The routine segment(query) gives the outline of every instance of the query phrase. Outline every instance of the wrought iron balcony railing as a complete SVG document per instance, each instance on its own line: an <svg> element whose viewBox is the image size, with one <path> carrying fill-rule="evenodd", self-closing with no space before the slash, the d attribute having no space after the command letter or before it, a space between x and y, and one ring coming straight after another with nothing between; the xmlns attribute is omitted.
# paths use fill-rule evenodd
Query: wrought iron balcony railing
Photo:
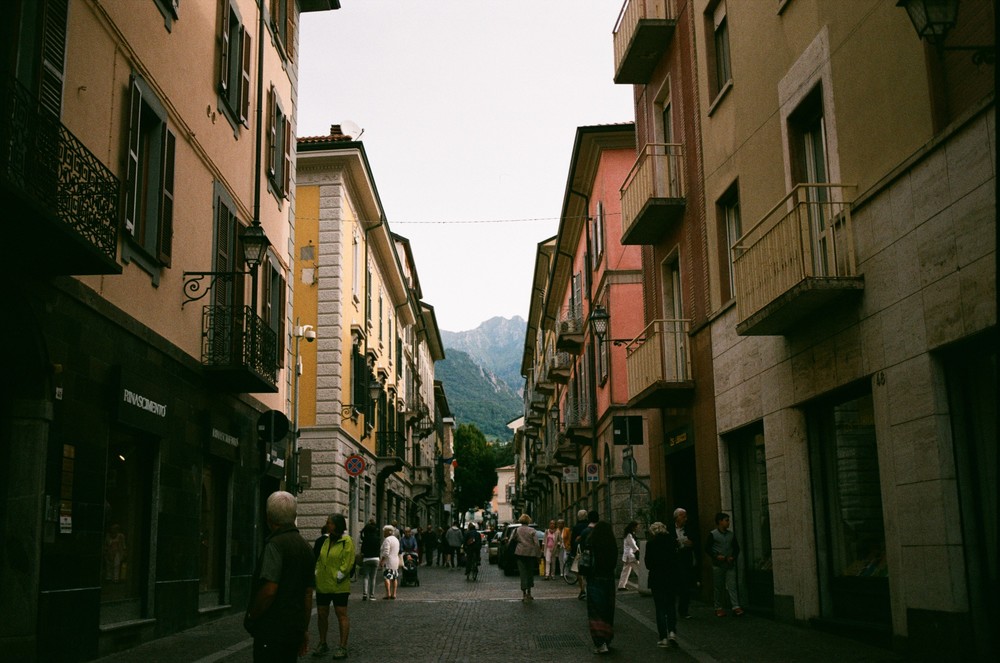
<svg viewBox="0 0 1000 663"><path fill-rule="evenodd" d="M379 457L393 457L401 459L404 458L406 443L405 434L395 431L384 432L380 431L376 433L376 455Z"/></svg>
<svg viewBox="0 0 1000 663"><path fill-rule="evenodd" d="M202 363L220 382L222 386L239 393L277 392L277 334L248 306L237 307L217 305L203 307L203 324Z"/></svg>
<svg viewBox="0 0 1000 663"><path fill-rule="evenodd" d="M737 241L732 250L737 302L737 333L749 335L781 334L800 320L846 293L861 291L864 282L857 274L852 224L852 205L845 195L854 188L849 184L799 184Z"/></svg>
<svg viewBox="0 0 1000 663"><path fill-rule="evenodd" d="M103 163L53 115L39 107L37 99L11 75L4 80L0 114L0 187L13 196L5 202L9 226L5 229L13 246L46 246L45 252L31 252L23 266L26 270L51 274L112 274L121 272L121 266L117 264L119 181Z"/></svg>
<svg viewBox="0 0 1000 663"><path fill-rule="evenodd" d="M682 218L686 201L683 145L676 143L650 143L645 145L621 187L622 227L622 244L652 244L659 240L671 225Z"/></svg>
<svg viewBox="0 0 1000 663"><path fill-rule="evenodd" d="M672 397L684 397L693 389L690 355L688 345L689 320L662 319L653 321L645 328L640 336L626 344L629 405L633 407L660 406L676 404Z"/></svg>

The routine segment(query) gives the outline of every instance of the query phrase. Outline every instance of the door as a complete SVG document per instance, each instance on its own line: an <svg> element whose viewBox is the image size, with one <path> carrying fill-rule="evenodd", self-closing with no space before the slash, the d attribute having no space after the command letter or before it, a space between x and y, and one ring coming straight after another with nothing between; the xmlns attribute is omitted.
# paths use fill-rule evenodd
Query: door
<svg viewBox="0 0 1000 663"><path fill-rule="evenodd" d="M745 598L748 605L756 609L773 613L774 601L774 591L765 445L763 425L759 422L726 436L730 456L732 491L734 506L733 522L738 526L741 543L740 570L740 595Z"/></svg>
<svg viewBox="0 0 1000 663"><path fill-rule="evenodd" d="M687 381L687 366L686 344L687 338L683 321L683 311L680 267L676 253L663 263L662 270L663 305L664 317L660 330L663 361L663 380L671 382Z"/></svg>

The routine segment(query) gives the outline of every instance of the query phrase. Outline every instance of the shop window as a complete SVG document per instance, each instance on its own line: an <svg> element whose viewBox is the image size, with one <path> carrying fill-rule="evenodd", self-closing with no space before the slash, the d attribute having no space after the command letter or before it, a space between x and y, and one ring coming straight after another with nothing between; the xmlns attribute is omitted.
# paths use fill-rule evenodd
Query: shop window
<svg viewBox="0 0 1000 663"><path fill-rule="evenodd" d="M220 462L208 461L202 471L201 498L201 516L199 550L199 607L206 608L226 603L225 581L226 577L227 543L230 539L229 498L230 490L229 471L226 465Z"/></svg>
<svg viewBox="0 0 1000 663"><path fill-rule="evenodd" d="M811 470L813 476L817 516L817 552L819 559L821 597L824 616L888 625L889 613L887 578L890 572L885 555L885 539L877 445L872 394L866 393L849 399L822 403L811 408L809 423Z"/></svg>
<svg viewBox="0 0 1000 663"><path fill-rule="evenodd" d="M147 617L147 585L149 569L152 488L155 484L153 474L154 441L135 435L116 433L110 442L107 460L102 559L100 620L102 624L117 623Z"/></svg>

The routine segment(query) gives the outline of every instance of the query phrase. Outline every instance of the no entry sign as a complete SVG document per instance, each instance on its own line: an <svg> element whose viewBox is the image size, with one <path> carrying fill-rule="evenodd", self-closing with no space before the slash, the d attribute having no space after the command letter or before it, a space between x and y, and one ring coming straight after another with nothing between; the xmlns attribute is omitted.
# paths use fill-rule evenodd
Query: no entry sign
<svg viewBox="0 0 1000 663"><path fill-rule="evenodd" d="M360 475L365 470L366 463L363 457L354 453L346 459L344 463L345 468L348 474L353 477Z"/></svg>

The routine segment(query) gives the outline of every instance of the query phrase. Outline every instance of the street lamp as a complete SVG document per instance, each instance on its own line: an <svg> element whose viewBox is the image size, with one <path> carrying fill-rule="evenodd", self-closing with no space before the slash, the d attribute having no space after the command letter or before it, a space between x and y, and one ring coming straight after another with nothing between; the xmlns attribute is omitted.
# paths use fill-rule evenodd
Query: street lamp
<svg viewBox="0 0 1000 663"><path fill-rule="evenodd" d="M944 42L948 34L956 25L959 5L959 0L898 0L896 6L905 9L919 38L924 39L942 50L968 50L973 51L972 59L975 64L993 64L995 60L995 46L945 46Z"/></svg>
<svg viewBox="0 0 1000 663"><path fill-rule="evenodd" d="M185 298L181 306L202 299L211 291L217 280L232 281L238 276L249 274L252 280L251 285L251 308L256 314L257 306L257 270L263 261L270 243L260 223L254 223L242 230L239 236L241 246L247 270L222 272L216 271L194 272L184 271L183 276L184 280L183 287ZM209 278L208 284L203 287L203 280Z"/></svg>
<svg viewBox="0 0 1000 663"><path fill-rule="evenodd" d="M353 417L359 411L367 405L367 403L358 403L354 404L343 404L341 408L342 417ZM369 383L368 392L369 402L377 402L383 387L383 384L377 380Z"/></svg>
<svg viewBox="0 0 1000 663"><path fill-rule="evenodd" d="M591 312L589 319L592 331L598 339L598 343L602 343L608 332L610 316L607 310L601 305L597 305Z"/></svg>

